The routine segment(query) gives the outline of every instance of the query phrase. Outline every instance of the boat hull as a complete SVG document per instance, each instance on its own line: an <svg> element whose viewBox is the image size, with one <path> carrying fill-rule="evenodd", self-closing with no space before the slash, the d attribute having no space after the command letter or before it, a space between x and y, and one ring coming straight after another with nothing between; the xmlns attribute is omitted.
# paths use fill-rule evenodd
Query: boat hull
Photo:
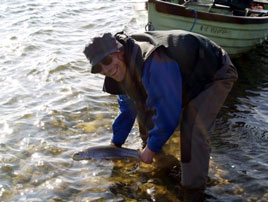
<svg viewBox="0 0 268 202"><path fill-rule="evenodd" d="M151 24L151 29L160 30L165 30L180 29L194 32L205 36L212 40L221 46L233 57L238 56L243 53L250 51L254 47L266 40L268 36L268 17L245 17L211 13L202 11L194 11L198 9L193 6L189 8L176 4L160 1L154 1L152 0L148 2L148 20Z"/></svg>

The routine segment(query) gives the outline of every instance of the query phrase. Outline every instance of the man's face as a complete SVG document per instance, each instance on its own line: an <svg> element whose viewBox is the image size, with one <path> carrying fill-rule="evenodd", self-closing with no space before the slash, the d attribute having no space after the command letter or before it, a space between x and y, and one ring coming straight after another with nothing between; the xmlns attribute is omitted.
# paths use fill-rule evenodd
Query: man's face
<svg viewBox="0 0 268 202"><path fill-rule="evenodd" d="M117 52L110 55L111 59L112 59L110 64L106 65L102 63L100 63L101 67L101 71L100 74L110 77L119 82L123 81L125 77L126 73L126 64L125 64L123 52Z"/></svg>

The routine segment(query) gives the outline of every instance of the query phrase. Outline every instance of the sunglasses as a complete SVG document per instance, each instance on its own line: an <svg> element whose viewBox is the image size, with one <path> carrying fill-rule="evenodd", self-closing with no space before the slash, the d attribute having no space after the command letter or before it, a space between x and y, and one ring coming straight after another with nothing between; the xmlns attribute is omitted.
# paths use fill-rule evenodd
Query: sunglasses
<svg viewBox="0 0 268 202"><path fill-rule="evenodd" d="M100 73L102 71L102 67L101 64L104 65L110 65L112 62L112 57L108 55L109 56L107 56L103 59L97 64L92 67L94 73Z"/></svg>

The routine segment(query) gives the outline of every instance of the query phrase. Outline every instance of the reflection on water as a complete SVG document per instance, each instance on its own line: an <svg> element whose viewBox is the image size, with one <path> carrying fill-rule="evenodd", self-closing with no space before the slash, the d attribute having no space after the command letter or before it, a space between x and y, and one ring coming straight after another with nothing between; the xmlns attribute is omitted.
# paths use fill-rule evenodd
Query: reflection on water
<svg viewBox="0 0 268 202"><path fill-rule="evenodd" d="M268 115L267 111L268 107L267 101L268 93L268 56L268 44L266 41L264 45L234 61L239 70L239 79L235 85L224 107L221 112L221 116L217 121L216 131L213 140L213 145L214 151L212 156L216 169L212 169L212 173L217 177L219 168L225 170L221 175L223 178L228 180L228 185L224 186L220 188L216 186L210 187L209 192L213 195L234 200L245 199L249 201L264 200L265 202L268 198L268 177L267 173L268 169L268 158L267 154L268 140Z"/></svg>
<svg viewBox="0 0 268 202"><path fill-rule="evenodd" d="M82 53L83 49L89 38L105 30L114 33L123 29L130 33L138 30L143 31L147 16L142 0L131 1L95 0L86 1L70 0L60 2L56 0L36 1L15 0L0 3L0 129L0 201L181 201L179 150L179 134L177 130L164 149L165 153L159 155L152 166L130 161L114 161L96 160L75 162L71 156L76 152L92 146L109 143L112 131L111 125L118 111L115 97L101 92L103 77L90 74L88 63ZM249 201L268 201L268 160L267 149L268 139L267 124L268 120L267 109L268 98L267 65L268 46L267 41L264 46L253 51L235 62L238 67L240 77L220 114L212 140L212 153L210 178L206 192L207 201L230 201L234 200ZM131 148L142 149L136 125L124 146Z"/></svg>

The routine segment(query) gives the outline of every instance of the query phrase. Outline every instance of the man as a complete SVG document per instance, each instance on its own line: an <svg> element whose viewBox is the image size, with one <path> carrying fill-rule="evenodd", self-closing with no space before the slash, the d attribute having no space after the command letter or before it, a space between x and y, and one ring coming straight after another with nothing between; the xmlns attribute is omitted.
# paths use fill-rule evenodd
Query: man
<svg viewBox="0 0 268 202"><path fill-rule="evenodd" d="M117 146L121 146L125 141L137 117L142 139L147 143L141 154L141 160L146 163L152 163L155 153L160 151L162 147L180 123L181 141L182 185L185 190L204 190L208 174L210 151L210 133L217 115L231 89L234 82L237 78L237 72L226 52L213 42L200 35L178 30L170 31L154 31L128 36L123 33L118 33L114 36L108 33L96 38L85 48L84 53L92 65L91 73L99 73L105 75L103 90L108 93L118 95L118 100L120 112L113 124L113 132L112 143Z"/></svg>

